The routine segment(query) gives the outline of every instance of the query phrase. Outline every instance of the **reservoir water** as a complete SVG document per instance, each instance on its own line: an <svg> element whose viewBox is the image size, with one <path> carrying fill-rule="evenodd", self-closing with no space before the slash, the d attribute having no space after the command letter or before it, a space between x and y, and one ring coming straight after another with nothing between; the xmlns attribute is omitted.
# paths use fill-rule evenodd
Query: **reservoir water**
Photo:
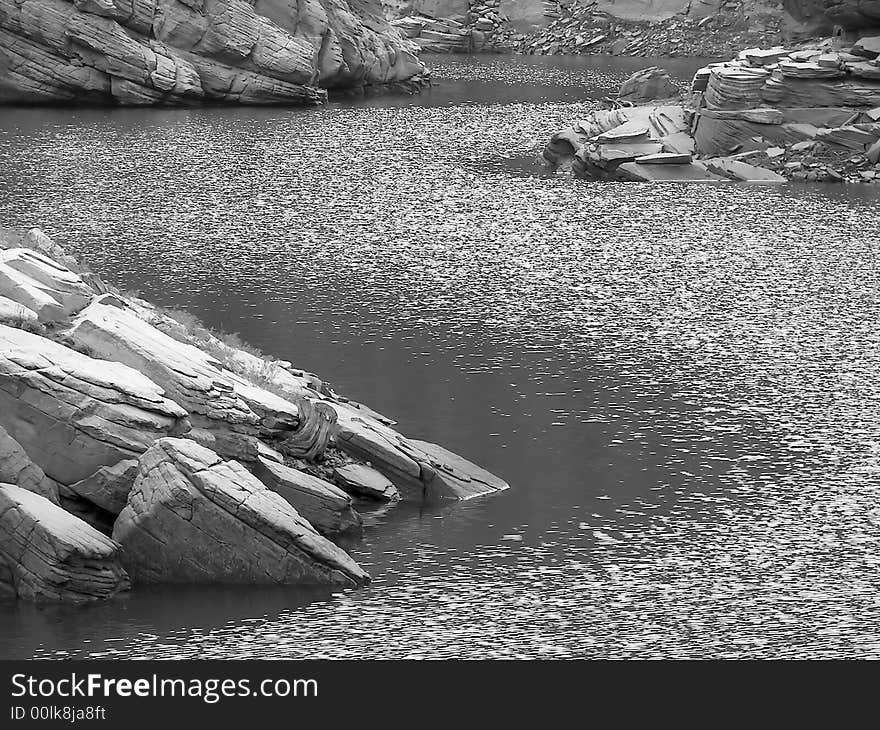
<svg viewBox="0 0 880 730"><path fill-rule="evenodd" d="M489 499L427 510L409 506L369 513L363 539L346 546L375 579L370 588L347 592L215 587L140 587L124 600L93 607L35 607L24 602L0 602L0 658L613 657L880 657L880 194L872 187L590 184L546 173L535 160L547 137L591 109L645 59L471 57L431 59L437 85L421 96L341 100L319 109L0 110L0 226L40 226L113 282L162 305L182 309L320 375L343 392L397 419L404 433L443 444L506 478L514 488ZM684 59L671 68L683 80L700 64Z"/></svg>

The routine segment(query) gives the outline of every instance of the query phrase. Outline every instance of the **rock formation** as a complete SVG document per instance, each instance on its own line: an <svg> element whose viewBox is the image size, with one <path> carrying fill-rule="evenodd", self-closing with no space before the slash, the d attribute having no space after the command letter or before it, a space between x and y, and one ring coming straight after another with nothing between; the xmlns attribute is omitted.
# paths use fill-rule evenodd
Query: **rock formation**
<svg viewBox="0 0 880 730"><path fill-rule="evenodd" d="M305 519L320 533L326 535L334 535L360 529L363 520L354 509L351 497L331 483L299 470L261 457L251 468L255 476L269 489L279 494Z"/></svg>
<svg viewBox="0 0 880 730"><path fill-rule="evenodd" d="M46 476L42 469L33 462L21 446L4 428L0 425L0 483L15 485L44 497L55 504L59 504L58 485Z"/></svg>
<svg viewBox="0 0 880 730"><path fill-rule="evenodd" d="M583 178L652 181L713 181L784 182L789 179L830 182L873 182L880 178L880 37L864 37L845 50L832 40L794 50L781 47L742 50L732 61L711 64L695 73L688 101L684 105L646 106L598 111L551 137L542 154L549 164Z"/></svg>
<svg viewBox="0 0 880 730"><path fill-rule="evenodd" d="M13 485L0 484L0 586L22 598L37 601L87 602L109 598L129 589L129 579L119 560L119 545L71 514L37 494Z"/></svg>
<svg viewBox="0 0 880 730"><path fill-rule="evenodd" d="M163 390L141 373L118 362L100 361L40 336L0 324L0 424L24 448L28 455L49 477L62 484L71 484L92 475L97 469L139 455L158 438L188 432L187 412L176 403L165 397Z"/></svg>
<svg viewBox="0 0 880 730"><path fill-rule="evenodd" d="M207 449L187 439L161 439L140 457L139 471L126 506L114 525L113 536L124 548L124 563L134 578L145 582L323 584L356 586L367 583L370 579L346 553L318 534L282 496L270 490L236 461L225 461Z"/></svg>
<svg viewBox="0 0 880 730"><path fill-rule="evenodd" d="M143 0L0 0L0 102L79 102L130 105L180 105L206 102L257 104L316 104L326 100L326 89L372 86L418 81L424 70L412 46L388 25L376 0Z"/></svg>
<svg viewBox="0 0 880 730"><path fill-rule="evenodd" d="M356 494L415 500L466 499L508 488L505 482L438 446L405 438L382 414L335 393L322 379L287 362L265 359L183 317L181 322L143 300L121 294L78 264L40 231L0 231L0 305L0 459L0 476L17 506L0 523L0 544L10 545L0 566L0 581L26 599L88 600L112 595L128 585L109 534L124 545L122 559L136 581L361 584L369 579L349 556L322 536L358 531L363 523L351 497L329 481L335 478ZM45 523L45 530L30 538L31 523ZM60 587L65 569L71 573L69 590ZM58 548L46 558L46 543Z"/></svg>

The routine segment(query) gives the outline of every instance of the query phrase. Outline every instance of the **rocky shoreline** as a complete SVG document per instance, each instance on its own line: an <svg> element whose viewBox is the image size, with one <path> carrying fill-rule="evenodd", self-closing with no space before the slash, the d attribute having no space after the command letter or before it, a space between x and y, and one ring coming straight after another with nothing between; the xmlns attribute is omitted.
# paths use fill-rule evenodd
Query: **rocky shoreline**
<svg viewBox="0 0 880 730"><path fill-rule="evenodd" d="M637 74L623 85L617 108L598 110L551 137L542 154L547 163L576 177L595 180L716 182L729 180L749 182L820 182L877 183L880 175L880 36L867 36L849 45L836 38L796 48L747 48L730 61L713 63L697 71L685 99L668 98L676 88L661 69L651 68Z"/></svg>
<svg viewBox="0 0 880 730"><path fill-rule="evenodd" d="M363 506L409 501L462 500L508 489L506 482L438 445L404 437L389 418L334 392L314 374L258 354L233 337L219 336L187 317L168 312L102 281L36 228L28 231L0 229L0 590L33 601L86 602L111 598L140 583L310 584L355 587L369 583L369 577L333 539L361 531Z"/></svg>
<svg viewBox="0 0 880 730"><path fill-rule="evenodd" d="M379 5L368 0L301 0L293 5L273 0L250 3L240 0L160 0L134 3L121 0L0 0L0 103L148 106L187 106L203 104L312 105L325 103L329 91L416 91L427 82L426 70L418 57L418 49L387 24Z"/></svg>
<svg viewBox="0 0 880 730"><path fill-rule="evenodd" d="M768 46L804 40L821 32L832 30L834 21L818 10L808 9L797 18L790 15L788 7L758 0L707 0L699 4L666 2L648 5L609 2L605 0L552 0L517 2L513 0L452 0L433 2L413 0L401 6L388 6L390 21L408 39L416 43L424 53L465 53L486 52L537 55L581 55L594 54L651 57L692 57L713 58L733 55L740 49L757 45Z"/></svg>

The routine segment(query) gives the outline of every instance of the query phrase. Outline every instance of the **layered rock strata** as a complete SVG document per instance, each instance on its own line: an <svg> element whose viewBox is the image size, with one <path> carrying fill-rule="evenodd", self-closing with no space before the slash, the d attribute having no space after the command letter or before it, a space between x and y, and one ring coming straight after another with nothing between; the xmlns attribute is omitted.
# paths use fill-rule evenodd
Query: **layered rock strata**
<svg viewBox="0 0 880 730"><path fill-rule="evenodd" d="M126 588L128 577L117 568L120 558L137 581L280 583L307 583L349 586L363 585L369 578L347 554L321 536L359 531L363 522L351 497L330 481L342 482L351 492L398 500L467 499L508 488L505 482L440 447L407 438L395 430L392 419L338 394L313 373L253 354L231 336L216 336L182 315L180 321L143 300L122 294L80 266L40 231L0 231L0 258L7 268L0 282L0 331L0 482L7 482L16 507L0 525L0 539L10 546L0 567L0 582L28 600L82 600L107 597ZM20 533L20 513L29 515L26 524L46 522L49 532L34 541ZM69 592L58 587L62 581L65 569L71 575ZM113 534L125 548L121 554L108 536ZM60 546L47 558L45 543Z"/></svg>
<svg viewBox="0 0 880 730"><path fill-rule="evenodd" d="M138 474L125 508L114 525L113 536L124 548L124 563L134 578L145 582L321 584L355 586L369 582L369 577L345 552L321 536L282 496L268 489L239 463L223 460L213 452L187 439L162 439L140 457Z"/></svg>
<svg viewBox="0 0 880 730"><path fill-rule="evenodd" d="M597 111L554 135L542 153L549 164L589 179L780 182L789 180L872 183L880 177L880 38L866 37L847 47L834 40L798 49L775 48L742 50L734 60L712 64L696 72L687 101L680 105L642 106Z"/></svg>
<svg viewBox="0 0 880 730"><path fill-rule="evenodd" d="M387 85L418 80L424 70L413 47L385 22L379 3L369 0L197 0L0 0L0 102L57 103L85 102L127 105L182 105L207 102L253 104L318 104L326 100L326 89Z"/></svg>
<svg viewBox="0 0 880 730"><path fill-rule="evenodd" d="M120 561L119 545L74 516L38 494L9 484L0 484L0 587L22 598L35 601L90 602L110 598L129 589L129 578Z"/></svg>

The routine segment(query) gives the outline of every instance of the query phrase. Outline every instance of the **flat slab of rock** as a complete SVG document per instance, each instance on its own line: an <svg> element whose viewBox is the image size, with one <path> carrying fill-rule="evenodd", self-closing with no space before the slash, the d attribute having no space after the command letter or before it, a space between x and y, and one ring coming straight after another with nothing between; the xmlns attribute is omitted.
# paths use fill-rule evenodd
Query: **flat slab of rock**
<svg viewBox="0 0 880 730"><path fill-rule="evenodd" d="M129 578L120 561L118 544L73 515L35 493L10 485L0 485L0 584L21 598L36 601L90 602L110 598L129 588Z"/></svg>
<svg viewBox="0 0 880 730"><path fill-rule="evenodd" d="M707 170L703 165L695 163L676 165L641 165L634 163L625 163L617 168L617 172L621 179L638 182L719 182L725 179Z"/></svg>
<svg viewBox="0 0 880 730"><path fill-rule="evenodd" d="M336 486L322 479L274 461L261 458L251 466L251 470L266 487L282 496L291 506L319 532L326 535L334 535L360 529L362 522L360 515L354 510L351 497Z"/></svg>
<svg viewBox="0 0 880 730"><path fill-rule="evenodd" d="M735 160L727 158L716 158L702 161L706 167L710 171L737 181L767 183L786 183L787 179L771 170L746 163L740 160Z"/></svg>
<svg viewBox="0 0 880 730"><path fill-rule="evenodd" d="M690 164L692 161L692 154L682 154L678 153L664 152L665 153L651 154L636 158L635 163L642 165L677 165Z"/></svg>
<svg viewBox="0 0 880 730"><path fill-rule="evenodd" d="M299 584L355 586L369 582L369 577L344 551L320 535L282 496L268 489L237 461L227 461L191 440L170 438L157 441L139 460L139 472L125 508L114 525L113 536L124 548L124 562L133 579L145 582L194 583Z"/></svg>
<svg viewBox="0 0 880 730"><path fill-rule="evenodd" d="M383 502L395 501L400 499L400 494L393 483L381 473L371 467L361 464L348 464L334 469L334 478L339 486L344 490L352 494Z"/></svg>
<svg viewBox="0 0 880 730"><path fill-rule="evenodd" d="M647 126L635 121L630 121L598 135L595 139L600 142L613 143L628 141L647 140L649 131Z"/></svg>
<svg viewBox="0 0 880 730"><path fill-rule="evenodd" d="M99 468L138 456L158 438L186 433L190 427L186 411L167 397L162 389L143 374L120 363L94 359L48 339L21 330L0 325L0 423L48 477L62 484L71 484L92 475Z"/></svg>

